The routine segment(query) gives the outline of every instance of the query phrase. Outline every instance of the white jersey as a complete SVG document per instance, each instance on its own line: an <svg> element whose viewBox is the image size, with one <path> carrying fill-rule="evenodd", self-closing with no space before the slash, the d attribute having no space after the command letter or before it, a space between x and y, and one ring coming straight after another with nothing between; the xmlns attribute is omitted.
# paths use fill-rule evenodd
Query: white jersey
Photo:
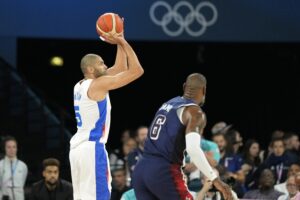
<svg viewBox="0 0 300 200"><path fill-rule="evenodd" d="M90 99L87 94L90 85L93 79L88 79L79 82L75 85L74 90L74 107L77 123L77 132L72 138L70 142L72 149L81 143L87 141L98 141L104 144L107 142L109 132L110 124L110 117L111 105L108 93L103 101L95 101Z"/></svg>

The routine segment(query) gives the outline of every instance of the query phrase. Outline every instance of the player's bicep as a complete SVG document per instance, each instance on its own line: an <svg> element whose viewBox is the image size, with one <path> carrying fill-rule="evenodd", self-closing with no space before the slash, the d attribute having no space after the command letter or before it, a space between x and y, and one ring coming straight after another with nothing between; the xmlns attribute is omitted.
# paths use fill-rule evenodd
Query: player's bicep
<svg viewBox="0 0 300 200"><path fill-rule="evenodd" d="M97 78L100 80L96 80L97 87L102 88L107 91L117 89L126 85L131 82L137 78L136 75L127 70L128 71L121 72L113 76L105 76Z"/></svg>
<svg viewBox="0 0 300 200"><path fill-rule="evenodd" d="M184 123L186 126L186 134L192 132L196 132L200 133L201 131L201 127L205 126L204 125L204 113L199 109L200 108L195 106L191 106L186 108L183 114L183 119Z"/></svg>

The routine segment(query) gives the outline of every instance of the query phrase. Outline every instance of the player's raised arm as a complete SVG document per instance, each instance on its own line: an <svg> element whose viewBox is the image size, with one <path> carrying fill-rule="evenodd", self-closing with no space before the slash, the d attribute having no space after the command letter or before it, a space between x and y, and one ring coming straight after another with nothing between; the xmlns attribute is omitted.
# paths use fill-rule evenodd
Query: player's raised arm
<svg viewBox="0 0 300 200"><path fill-rule="evenodd" d="M119 73L128 69L127 58L127 56L123 49L121 45L118 44L117 47L117 52L115 62L113 66L107 69L107 75L115 75Z"/></svg>
<svg viewBox="0 0 300 200"><path fill-rule="evenodd" d="M186 150L191 158L191 160L196 166L208 179L208 180L212 181L216 188L221 191L223 195L226 200L231 200L232 198L231 190L229 186L221 181L217 176L208 162L205 155L203 151L200 147L200 139L201 141L200 131L204 128L205 124L205 119L204 114L198 106L190 106L185 108L182 118L183 122L186 126Z"/></svg>
<svg viewBox="0 0 300 200"><path fill-rule="evenodd" d="M90 87L89 91L89 95L92 99L99 100L103 99L106 95L107 91L119 88L128 84L139 78L144 72L144 71L134 51L127 41L123 38L125 37L115 35L109 40L113 40L116 43L122 47L127 57L128 69L122 72L118 73L114 75L108 75L99 77L93 81Z"/></svg>

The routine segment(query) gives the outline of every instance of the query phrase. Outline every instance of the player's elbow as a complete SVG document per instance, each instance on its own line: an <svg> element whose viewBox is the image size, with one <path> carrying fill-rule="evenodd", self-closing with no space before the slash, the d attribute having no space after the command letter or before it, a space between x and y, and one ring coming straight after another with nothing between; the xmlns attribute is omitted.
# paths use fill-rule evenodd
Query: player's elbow
<svg viewBox="0 0 300 200"><path fill-rule="evenodd" d="M139 77L141 77L144 73L144 69L141 67L140 66L139 73Z"/></svg>
<svg viewBox="0 0 300 200"><path fill-rule="evenodd" d="M134 73L135 79L139 78L140 77L144 74L144 69L140 66L138 67L137 67Z"/></svg>

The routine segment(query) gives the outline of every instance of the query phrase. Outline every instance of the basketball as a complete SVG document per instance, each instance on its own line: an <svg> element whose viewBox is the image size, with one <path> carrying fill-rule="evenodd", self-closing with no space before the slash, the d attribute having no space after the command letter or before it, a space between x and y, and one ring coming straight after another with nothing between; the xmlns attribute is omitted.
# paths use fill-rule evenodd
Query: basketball
<svg viewBox="0 0 300 200"><path fill-rule="evenodd" d="M118 14L112 13L104 13L106 14L102 14L98 19L96 23L96 29L99 36L104 36L108 34L108 33L115 34L119 34L123 32L123 21Z"/></svg>

